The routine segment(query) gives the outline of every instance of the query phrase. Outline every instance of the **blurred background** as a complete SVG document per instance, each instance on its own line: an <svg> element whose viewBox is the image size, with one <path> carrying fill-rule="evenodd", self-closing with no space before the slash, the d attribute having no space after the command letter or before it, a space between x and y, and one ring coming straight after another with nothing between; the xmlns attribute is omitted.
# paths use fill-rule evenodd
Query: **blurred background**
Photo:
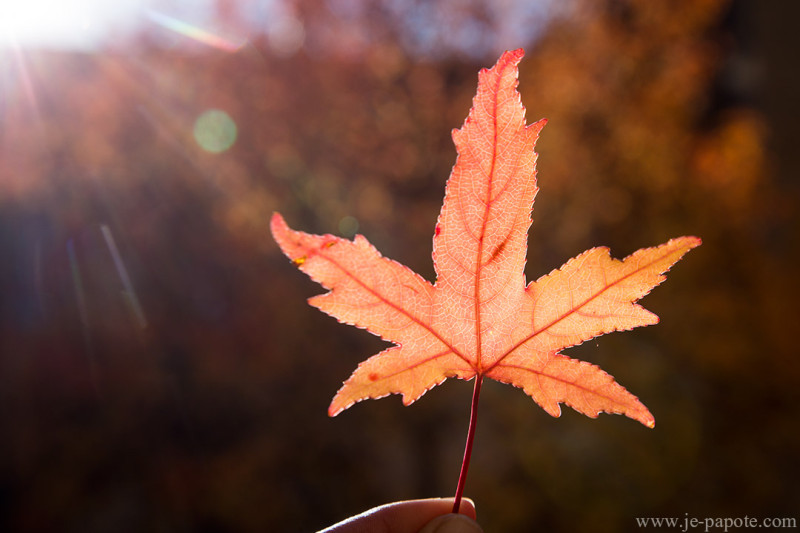
<svg viewBox="0 0 800 533"><path fill-rule="evenodd" d="M657 418L654 431L618 415L591 420L565 408L561 419L551 418L517 388L486 383L467 490L487 531L637 531L635 517L800 517L798 402L798 182L798 4L738 1L623 1L334 0L55 2L4 2L0 15L0 530L25 532L187 532L312 531L387 501L454 494L467 427L472 384L451 379L406 409L397 397L361 403L331 420L327 403L358 362L386 346L379 338L336 322L304 302L321 291L282 256L268 233L269 216L279 209L291 225L311 232L366 235L379 250L432 280L431 238L455 152L449 135L467 116L480 68L492 65L504 49L526 47L519 85L529 121L549 118L539 142L539 183L526 274L534 280L587 248L607 244L616 258L682 234L704 239L642 303L661 317L660 325L598 338L566 353L600 365L646 404Z"/></svg>

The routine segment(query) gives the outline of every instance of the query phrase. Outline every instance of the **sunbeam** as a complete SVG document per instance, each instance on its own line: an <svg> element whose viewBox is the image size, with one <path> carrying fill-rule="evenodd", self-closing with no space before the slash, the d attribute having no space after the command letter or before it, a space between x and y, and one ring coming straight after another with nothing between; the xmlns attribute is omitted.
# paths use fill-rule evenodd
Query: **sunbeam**
<svg viewBox="0 0 800 533"><path fill-rule="evenodd" d="M27 101L29 107L36 117L39 113L37 100L30 74L28 70L22 50L16 43L12 43L11 50L11 54L13 57L16 68L17 74L10 82L15 78L18 78L21 91Z"/></svg>

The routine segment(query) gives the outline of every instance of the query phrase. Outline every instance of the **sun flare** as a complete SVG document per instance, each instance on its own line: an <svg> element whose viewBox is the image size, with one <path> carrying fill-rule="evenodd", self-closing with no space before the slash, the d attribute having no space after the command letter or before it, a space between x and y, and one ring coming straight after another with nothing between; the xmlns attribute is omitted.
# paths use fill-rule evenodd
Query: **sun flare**
<svg viewBox="0 0 800 533"><path fill-rule="evenodd" d="M122 25L139 3L137 0L123 0L112 2L105 2L101 0L77 0L66 2L55 0L8 0L0 3L0 46L89 48L93 46L108 33L110 28Z"/></svg>

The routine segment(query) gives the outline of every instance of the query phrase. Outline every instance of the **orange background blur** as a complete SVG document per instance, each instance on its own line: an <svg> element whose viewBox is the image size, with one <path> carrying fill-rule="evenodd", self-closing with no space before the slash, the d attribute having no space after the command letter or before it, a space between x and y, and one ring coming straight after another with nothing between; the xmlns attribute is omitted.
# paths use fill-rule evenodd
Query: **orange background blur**
<svg viewBox="0 0 800 533"><path fill-rule="evenodd" d="M282 25L257 32L253 23L269 26L250 2L217 2L202 24L150 14L150 24L86 52L10 45L0 53L0 528L7 531L311 531L388 501L453 494L466 435L471 384L450 380L405 409L397 397L361 403L331 420L326 405L357 364L385 344L310 307L303 300L322 291L282 256L267 231L270 214L279 209L293 227L316 233L365 234L379 250L432 280L431 236L455 154L449 133L466 118L481 67L491 66L505 48L526 47L519 83L529 122L549 118L538 145L539 191L529 243L527 277L534 280L589 247L608 244L616 258L680 235L699 235L705 243L686 257L642 303L662 318L658 326L602 337L566 352L600 365L646 404L657 418L654 431L622 417L585 418L568 409L554 420L518 389L486 383L467 490L487 531L637 531L635 516L800 518L798 403L798 175L800 171L796 7L789 14L768 3L579 1L545 4L515 26L517 1L490 10L481 2L357 2L299 0L284 2Z"/></svg>

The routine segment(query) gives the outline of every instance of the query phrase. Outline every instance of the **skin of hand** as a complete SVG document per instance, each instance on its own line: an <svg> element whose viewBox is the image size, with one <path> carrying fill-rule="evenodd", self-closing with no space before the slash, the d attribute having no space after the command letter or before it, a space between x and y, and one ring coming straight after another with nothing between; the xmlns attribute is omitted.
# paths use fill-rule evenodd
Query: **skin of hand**
<svg viewBox="0 0 800 533"><path fill-rule="evenodd" d="M432 499L413 500L391 503L374 508L327 528L319 533L483 533L483 529L475 521L476 515L474 503L468 499L462 499L458 514L452 514L453 498L436 498Z"/></svg>

